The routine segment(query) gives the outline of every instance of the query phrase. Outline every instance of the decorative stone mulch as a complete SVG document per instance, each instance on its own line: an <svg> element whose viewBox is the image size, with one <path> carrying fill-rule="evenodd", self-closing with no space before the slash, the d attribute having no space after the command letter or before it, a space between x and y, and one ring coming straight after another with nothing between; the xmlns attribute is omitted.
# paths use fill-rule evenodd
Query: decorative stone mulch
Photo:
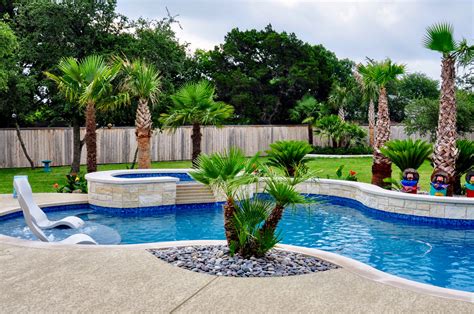
<svg viewBox="0 0 474 314"><path fill-rule="evenodd" d="M220 276L243 277L271 277L300 275L330 270L338 268L338 266L311 256L285 251L275 249L267 253L265 257L245 259L237 254L230 256L228 247L223 245L199 246L175 247L162 249L153 249L147 250L157 257L173 265L197 272Z"/></svg>

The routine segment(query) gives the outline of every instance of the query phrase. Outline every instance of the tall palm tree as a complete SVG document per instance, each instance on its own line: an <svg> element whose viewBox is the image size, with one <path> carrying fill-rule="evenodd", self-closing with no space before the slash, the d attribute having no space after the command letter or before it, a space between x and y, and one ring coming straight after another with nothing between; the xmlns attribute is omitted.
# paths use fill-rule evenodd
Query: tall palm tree
<svg viewBox="0 0 474 314"><path fill-rule="evenodd" d="M338 110L338 115L341 121L345 122L345 108L347 108L351 101L353 96L351 88L342 86L337 83L334 83L330 94L328 99L328 103L334 108Z"/></svg>
<svg viewBox="0 0 474 314"><path fill-rule="evenodd" d="M180 88L178 92L171 97L174 107L170 108L168 113L161 114L160 120L165 128L175 129L184 125L192 125L192 162L195 167L197 159L201 152L201 140L202 136L201 129L201 125L212 125L219 126L233 115L234 109L233 107L222 102L217 102L214 100L215 94L215 88L208 80L202 80L196 83L189 83Z"/></svg>
<svg viewBox="0 0 474 314"><path fill-rule="evenodd" d="M290 110L290 117L293 121L305 124L307 124L308 130L308 143L313 146L313 125L318 118L320 118L323 109L323 105L317 101L313 96L306 95L300 100L299 100L294 108Z"/></svg>
<svg viewBox="0 0 474 314"><path fill-rule="evenodd" d="M149 106L149 102L152 105L156 103L160 92L160 79L159 72L152 66L147 64L140 60L136 60L132 62L127 59L116 59L123 64L124 79L121 83L121 89L129 93L130 97L137 98L138 100L135 123L136 127L136 134L138 149L138 167L142 169L147 169L151 167L151 152L150 145L152 133L152 117Z"/></svg>
<svg viewBox="0 0 474 314"><path fill-rule="evenodd" d="M391 160L385 156L379 151L390 138L390 120L388 103L386 87L389 82L396 80L399 75L403 74L405 70L405 66L396 64L389 59L383 61L377 62L369 59L368 65L359 65L359 72L362 76L365 85L372 84L376 84L379 90L377 123L376 124L376 135L374 149L372 172L372 183L381 186L385 185L383 179L391 177Z"/></svg>
<svg viewBox="0 0 474 314"><path fill-rule="evenodd" d="M474 46L468 46L466 39L456 43L453 37L453 26L447 23L439 23L428 27L423 41L424 45L427 49L433 50L442 53L442 63L441 76L442 80L438 123L435 146L433 157L434 172L443 171L447 173L449 185L447 195L452 196L455 179L455 169L457 153L458 153L456 146L457 132L456 128L457 112L455 94L455 70L456 62L461 65L467 65L474 57Z"/></svg>
<svg viewBox="0 0 474 314"><path fill-rule="evenodd" d="M45 71L46 76L56 82L60 91L68 102L72 104L76 104L81 108L85 108L86 126L86 137L85 137L87 152L87 172L95 172L97 168L96 109L103 110L107 110L115 108L120 105L128 102L128 94L124 93L116 93L113 82L120 71L120 65L109 66L103 57L94 55L85 58L79 61L72 57L64 58L60 61L58 67L61 73L61 77Z"/></svg>
<svg viewBox="0 0 474 314"><path fill-rule="evenodd" d="M376 121L375 106L374 101L377 100L379 87L373 82L368 81L364 83L364 81L357 67L357 71L354 71L354 76L359 85L361 86L363 94L363 99L365 103L369 102L368 109L368 116L369 138L369 143L370 147L374 147L375 141L375 131Z"/></svg>

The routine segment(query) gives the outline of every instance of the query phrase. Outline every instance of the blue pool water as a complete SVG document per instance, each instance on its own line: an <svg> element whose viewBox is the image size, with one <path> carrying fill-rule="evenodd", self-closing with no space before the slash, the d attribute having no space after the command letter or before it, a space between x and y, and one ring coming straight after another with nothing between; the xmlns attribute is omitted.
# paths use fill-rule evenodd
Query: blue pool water
<svg viewBox="0 0 474 314"><path fill-rule="evenodd" d="M162 177L173 177L177 178L182 182L187 182L194 181L194 179L187 173L132 173L128 174L123 174L115 175L115 177L120 178L143 178Z"/></svg>
<svg viewBox="0 0 474 314"><path fill-rule="evenodd" d="M444 287L474 292L474 226L445 226L406 221L383 216L345 199L333 197L320 197L321 202L286 210L280 225L283 237L283 243L316 248L333 252L355 259L383 271L412 280ZM102 233L101 228L109 227L117 231L123 244L181 240L210 239L224 239L222 205L210 204L196 208L183 207L167 212L122 217L108 213L95 211L85 205L66 211L49 212L48 216L53 219L76 214L86 221L86 227L95 226L92 236L96 237ZM0 233L16 237L33 239L21 216L0 221ZM67 235L64 229L46 232L55 240L59 240ZM101 243L111 243L118 241L114 234L102 234ZM87 234L89 230L79 230Z"/></svg>

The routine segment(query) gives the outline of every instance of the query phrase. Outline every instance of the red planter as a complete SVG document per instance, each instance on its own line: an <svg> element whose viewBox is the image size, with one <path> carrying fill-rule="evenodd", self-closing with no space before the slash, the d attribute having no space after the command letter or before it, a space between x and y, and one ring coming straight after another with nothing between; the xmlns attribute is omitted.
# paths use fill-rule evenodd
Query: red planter
<svg viewBox="0 0 474 314"><path fill-rule="evenodd" d="M466 196L472 198L474 198L474 190L466 189Z"/></svg>

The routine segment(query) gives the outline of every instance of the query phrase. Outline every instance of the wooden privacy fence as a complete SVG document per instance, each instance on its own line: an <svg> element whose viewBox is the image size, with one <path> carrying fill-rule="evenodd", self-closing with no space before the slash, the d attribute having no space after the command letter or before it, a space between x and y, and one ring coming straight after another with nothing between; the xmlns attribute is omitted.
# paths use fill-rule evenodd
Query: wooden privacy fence
<svg viewBox="0 0 474 314"><path fill-rule="evenodd" d="M269 145L278 140L291 139L308 141L307 127L302 125L282 126L265 125L261 126L250 125L248 126L226 126L222 128L210 127L203 127L202 151L205 153L220 152L233 146L240 147L248 157L259 151L263 152L268 149ZM72 161L73 146L72 128L31 128L22 130L22 135L29 154L37 166L41 166L41 161L47 159L52 160L52 166L70 165ZM133 159L134 153L136 148L135 129L131 127L118 127L109 129L101 129L97 130L98 148L98 163L130 163ZM173 132L155 132L152 139L152 161L188 160L191 158L191 127L182 127ZM24 156L14 129L0 129L0 168L25 167L30 166ZM402 125L391 127L392 139L403 139L408 138ZM327 140L314 136L314 145L326 145ZM86 163L86 150L84 146L80 163ZM470 133L466 137L473 140L474 134ZM421 138L417 134L410 138ZM86 130L81 130L83 136Z"/></svg>

